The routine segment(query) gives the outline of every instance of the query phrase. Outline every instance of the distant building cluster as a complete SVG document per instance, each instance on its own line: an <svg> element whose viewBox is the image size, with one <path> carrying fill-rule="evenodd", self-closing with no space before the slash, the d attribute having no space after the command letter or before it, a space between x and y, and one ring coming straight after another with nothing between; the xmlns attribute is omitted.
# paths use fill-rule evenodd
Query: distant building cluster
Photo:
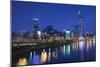
<svg viewBox="0 0 100 67"><path fill-rule="evenodd" d="M75 25L75 26L72 30L68 29L64 29L63 31L59 31L55 29L54 28L52 25L49 25L42 30L39 30L39 19L35 18L32 18L32 32L30 32L20 31L19 33L13 32L12 33L12 40L14 41L18 40L17 41L25 40L23 41L27 40L26 41L30 40L28 41L33 40L41 40L45 39L43 40L49 39L53 40L54 38L55 40L68 39L69 40L74 38L79 39L80 35L82 37L92 37L95 35L91 32L89 32L83 33L83 17L81 15L80 11L78 12L79 16L79 21L80 25Z"/></svg>

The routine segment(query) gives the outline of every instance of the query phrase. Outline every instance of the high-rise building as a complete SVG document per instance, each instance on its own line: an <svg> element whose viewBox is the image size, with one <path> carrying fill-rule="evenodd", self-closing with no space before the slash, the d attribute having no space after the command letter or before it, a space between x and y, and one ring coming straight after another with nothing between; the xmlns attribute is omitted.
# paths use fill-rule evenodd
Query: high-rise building
<svg viewBox="0 0 100 67"><path fill-rule="evenodd" d="M78 11L79 18L80 28L80 36L84 35L83 34L83 17L80 11Z"/></svg>
<svg viewBox="0 0 100 67"><path fill-rule="evenodd" d="M36 31L38 31L38 25L39 19L35 18L32 19L33 23L33 32Z"/></svg>
<svg viewBox="0 0 100 67"><path fill-rule="evenodd" d="M72 31L72 37L79 37L80 35L80 27L77 25L75 25L74 29Z"/></svg>
<svg viewBox="0 0 100 67"><path fill-rule="evenodd" d="M71 31L69 30L65 30L64 28L65 36L66 39L71 39Z"/></svg>
<svg viewBox="0 0 100 67"><path fill-rule="evenodd" d="M39 19L35 18L32 18L33 31L34 36L37 38L38 37L37 32L39 29L38 27Z"/></svg>

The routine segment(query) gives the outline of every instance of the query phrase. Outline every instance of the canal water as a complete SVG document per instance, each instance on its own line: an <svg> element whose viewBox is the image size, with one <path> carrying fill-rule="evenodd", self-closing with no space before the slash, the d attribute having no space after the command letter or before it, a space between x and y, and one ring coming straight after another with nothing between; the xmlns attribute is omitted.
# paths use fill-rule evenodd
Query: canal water
<svg viewBox="0 0 100 67"><path fill-rule="evenodd" d="M76 44L76 42L72 44L64 44L63 46L48 48L44 48L38 51L37 49L37 51L33 51L29 52L20 53L17 55L14 56L17 57L16 62L15 64L18 65L32 65L47 64L51 64L62 63L66 63L79 62L94 61L96 60L96 46L95 41L82 41L78 42ZM53 45L52 43L51 45Z"/></svg>

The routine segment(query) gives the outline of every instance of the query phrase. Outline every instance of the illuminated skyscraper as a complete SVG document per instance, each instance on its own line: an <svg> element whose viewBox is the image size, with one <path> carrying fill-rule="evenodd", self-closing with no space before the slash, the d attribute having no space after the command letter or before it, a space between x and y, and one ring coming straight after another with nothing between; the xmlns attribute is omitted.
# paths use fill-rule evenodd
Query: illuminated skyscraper
<svg viewBox="0 0 100 67"><path fill-rule="evenodd" d="M39 20L37 18L33 18L32 20L33 24L33 32L36 31L38 31L38 24Z"/></svg>
<svg viewBox="0 0 100 67"><path fill-rule="evenodd" d="M79 18L80 28L80 36L84 35L83 34L83 18L80 11L78 11Z"/></svg>
<svg viewBox="0 0 100 67"><path fill-rule="evenodd" d="M68 39L72 38L71 37L71 31L70 30L66 30L64 29L65 34L65 38Z"/></svg>
<svg viewBox="0 0 100 67"><path fill-rule="evenodd" d="M74 29L72 31L72 37L79 37L80 35L80 26L76 25L75 25Z"/></svg>
<svg viewBox="0 0 100 67"><path fill-rule="evenodd" d="M33 33L36 38L37 38L37 32L39 29L38 30L38 25L39 19L35 18L32 18L32 23L33 27L32 25L33 29Z"/></svg>

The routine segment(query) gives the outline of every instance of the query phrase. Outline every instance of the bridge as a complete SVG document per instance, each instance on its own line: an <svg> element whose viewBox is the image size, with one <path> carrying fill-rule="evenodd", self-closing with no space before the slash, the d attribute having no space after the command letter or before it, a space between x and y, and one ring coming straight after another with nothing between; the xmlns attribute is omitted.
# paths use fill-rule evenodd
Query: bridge
<svg viewBox="0 0 100 67"><path fill-rule="evenodd" d="M16 41L12 41L12 45L13 47L20 46L30 46L34 45L43 44L47 42L47 43L51 43L56 41L60 43L61 41L61 43L65 43L70 41L71 43L75 42L86 41L90 41L91 39L91 41L95 40L95 37L91 38L87 38L79 37L81 38L77 38L63 39L48 39L34 40L24 40Z"/></svg>

